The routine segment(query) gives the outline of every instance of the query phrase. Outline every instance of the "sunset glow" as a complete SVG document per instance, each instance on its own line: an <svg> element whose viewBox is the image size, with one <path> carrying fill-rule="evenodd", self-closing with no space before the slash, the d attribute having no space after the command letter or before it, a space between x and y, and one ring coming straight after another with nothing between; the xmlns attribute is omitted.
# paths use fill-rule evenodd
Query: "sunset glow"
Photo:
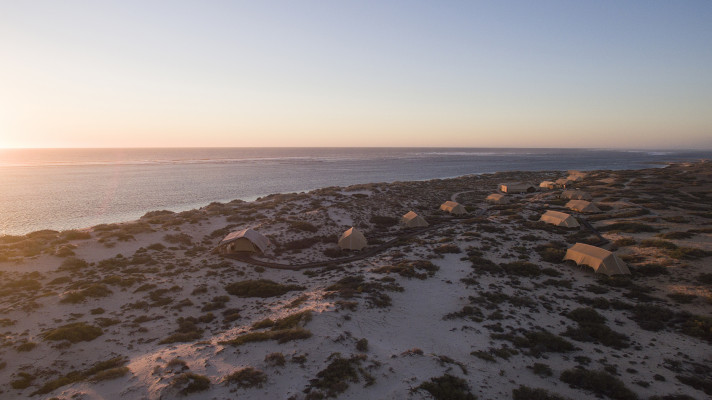
<svg viewBox="0 0 712 400"><path fill-rule="evenodd" d="M643 4L547 2L467 3L383 2L240 2L201 4L190 2L4 2L0 9L0 48L5 56L0 64L0 147L391 146L712 148L712 123L709 106L712 102L712 3L701 1L678 3L655 1Z"/></svg>

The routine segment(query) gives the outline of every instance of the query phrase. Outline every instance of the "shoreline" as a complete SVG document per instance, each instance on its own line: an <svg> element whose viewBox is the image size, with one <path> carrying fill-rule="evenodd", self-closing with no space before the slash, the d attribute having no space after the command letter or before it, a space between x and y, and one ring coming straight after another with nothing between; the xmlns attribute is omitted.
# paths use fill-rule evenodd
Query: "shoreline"
<svg viewBox="0 0 712 400"><path fill-rule="evenodd" d="M309 400L328 393L320 378L333 375L338 398L427 398L422 385L435 379L454 379L480 398L512 398L513 391L538 389L570 399L590 396L613 385L642 398L670 394L705 397L701 382L709 382L712 317L712 276L707 265L712 253L712 211L707 201L712 195L712 162L673 164L668 168L592 171L575 185L589 193L602 212L582 215L567 209L560 190L507 195L510 204L488 204L485 197L496 192L498 183L524 178L533 182L565 176L565 172L507 172L422 181L375 183L317 189L308 193L272 194L252 202L235 200L177 213L153 211L134 221L94 226L91 231L37 232L14 241L0 240L0 323L6 333L0 340L0 397L29 398L34 393L49 397L97 399L236 398ZM392 242L383 251L336 265L298 270L270 269L211 252L229 232L251 227L272 241L264 253L251 256L262 262L289 265L328 261L355 254L337 248L337 238L349 226L357 226L368 239L367 251ZM537 221L546 210L562 210L589 221L610 243L605 248L615 252L629 267L633 275L608 277L562 259L573 243L595 243L600 239L587 230L562 228ZM432 224L406 238L397 220L410 209ZM572 385L563 378L580 370L597 371L605 388ZM452 219L437 208L455 194L470 214ZM335 370L334 362L352 367L358 381ZM260 384L237 380L246 375Z"/></svg>
<svg viewBox="0 0 712 400"><path fill-rule="evenodd" d="M69 226L62 228L56 228L48 227L26 232L0 233L0 237L5 236L24 236L36 232L46 230L62 231L75 230L86 231L97 225L130 223L138 220L147 213L158 211L167 210L177 213L202 209L213 203L227 203L237 200L252 202L264 197L276 195L298 193L307 193L333 186L324 186L315 188L299 190L299 191L271 193L226 199L225 198L206 202L193 203L189 205L181 206L156 208L148 209L144 211L133 213L137 217L131 218L126 218L120 217L104 219L90 226ZM491 175L505 173L565 173L565 170L546 170L528 171L515 170L511 171L483 172L440 177L409 180L404 181L398 179L375 182L363 182L345 186L338 186L343 188L356 185L373 184L408 183L409 182L425 182L435 180L441 180L456 179L470 176ZM653 167L646 165L632 170L637 170L649 168L663 168L668 165L674 164L677 162L665 161L659 162L647 162L647 164L659 164L661 167ZM588 171L585 168L581 171Z"/></svg>

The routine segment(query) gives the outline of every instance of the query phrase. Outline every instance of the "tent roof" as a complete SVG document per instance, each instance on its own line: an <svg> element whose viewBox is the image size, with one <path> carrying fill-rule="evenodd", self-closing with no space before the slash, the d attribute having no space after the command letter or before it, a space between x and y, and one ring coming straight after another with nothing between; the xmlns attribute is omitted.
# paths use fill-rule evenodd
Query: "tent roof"
<svg viewBox="0 0 712 400"><path fill-rule="evenodd" d="M242 238L247 239L260 249L263 253L270 244L270 240L263 235L250 228L246 229L232 232L225 237L220 243L221 246L226 244Z"/></svg>
<svg viewBox="0 0 712 400"><path fill-rule="evenodd" d="M418 215L418 214L411 210L412 211L410 211L401 217L405 220L411 220L419 216Z"/></svg>
<svg viewBox="0 0 712 400"><path fill-rule="evenodd" d="M563 225L567 227L578 227L579 225L578 221L574 217L569 214L561 212L549 210L544 213L541 217L540 220L545 222L552 223L556 225Z"/></svg>
<svg viewBox="0 0 712 400"><path fill-rule="evenodd" d="M338 241L338 245L343 248L359 250L366 246L367 242L365 237L362 232L361 232L354 227L351 227L342 234Z"/></svg>
<svg viewBox="0 0 712 400"><path fill-rule="evenodd" d="M567 260L572 260L579 264L589 265L598 273L603 273L608 275L625 274L631 274L626 264L612 252L601 248L582 243L577 243L568 249L564 259Z"/></svg>
<svg viewBox="0 0 712 400"><path fill-rule="evenodd" d="M425 219L413 211L410 211L404 215L401 220L401 223L407 226L414 227L425 226L429 225Z"/></svg>
<svg viewBox="0 0 712 400"><path fill-rule="evenodd" d="M601 210L594 204L585 200L570 200L566 205L567 208L578 211L593 212L598 212Z"/></svg>
<svg viewBox="0 0 712 400"><path fill-rule="evenodd" d="M456 207L461 204L458 203L453 201L447 201L443 203L442 206L452 208Z"/></svg>

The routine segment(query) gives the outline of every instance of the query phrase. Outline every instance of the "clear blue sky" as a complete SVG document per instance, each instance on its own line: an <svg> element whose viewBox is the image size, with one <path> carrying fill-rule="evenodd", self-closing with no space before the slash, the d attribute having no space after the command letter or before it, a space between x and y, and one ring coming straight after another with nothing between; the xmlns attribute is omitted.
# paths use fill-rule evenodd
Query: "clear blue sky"
<svg viewBox="0 0 712 400"><path fill-rule="evenodd" d="M0 5L0 147L289 146L398 146L712 148L712 1L428 1L3 1Z"/></svg>

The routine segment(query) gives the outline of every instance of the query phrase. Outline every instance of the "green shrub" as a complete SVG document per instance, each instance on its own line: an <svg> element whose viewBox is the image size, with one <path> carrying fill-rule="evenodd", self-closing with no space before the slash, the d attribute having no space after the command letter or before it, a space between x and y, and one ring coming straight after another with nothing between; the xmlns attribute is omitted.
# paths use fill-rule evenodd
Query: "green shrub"
<svg viewBox="0 0 712 400"><path fill-rule="evenodd" d="M102 381L116 379L124 376L130 372L129 367L117 367L101 371L92 376L90 380L93 382L97 382Z"/></svg>
<svg viewBox="0 0 712 400"><path fill-rule="evenodd" d="M232 283L225 286L225 290L230 294L240 297L269 297L280 296L290 291L304 290L304 286L294 285L285 285L269 280L261 279L259 280L250 280Z"/></svg>
<svg viewBox="0 0 712 400"><path fill-rule="evenodd" d="M520 385L517 389L513 389L512 396L513 400L567 400L567 398L551 393L545 389L537 388L531 388L524 385Z"/></svg>
<svg viewBox="0 0 712 400"><path fill-rule="evenodd" d="M329 397L336 397L347 389L350 382L357 383L362 375L365 378L368 384L373 382L373 378L362 369L360 365L364 358L359 356L353 356L349 358L344 358L338 353L334 353L326 360L330 361L326 368L318 372L316 378L310 380L310 383L304 391L314 398L319 398L318 395ZM315 388L318 391L312 392Z"/></svg>
<svg viewBox="0 0 712 400"><path fill-rule="evenodd" d="M433 276L439 269L439 267L429 261L423 260L405 260L394 266L385 266L373 269L372 272L377 273L397 273L403 277L420 279L422 280Z"/></svg>
<svg viewBox="0 0 712 400"><path fill-rule="evenodd" d="M294 340L298 340L310 338L312 336L312 332L300 327L273 331L263 331L246 333L228 341L220 342L223 344L228 344L234 346L239 346L246 343L267 341L271 340L275 340L279 343L283 343Z"/></svg>
<svg viewBox="0 0 712 400"><path fill-rule="evenodd" d="M576 349L571 343L557 335L551 333L545 330L534 330L524 332L522 337L511 334L491 334L492 339L506 340L511 342L518 348L528 348L531 355L537 356L547 352L569 352Z"/></svg>
<svg viewBox="0 0 712 400"><path fill-rule="evenodd" d="M615 246L620 247L632 246L638 243L637 242L637 241L631 237L624 237L622 238L617 240L613 242Z"/></svg>
<svg viewBox="0 0 712 400"><path fill-rule="evenodd" d="M666 327L668 321L672 319L673 315L672 311L666 308L660 306L648 304L638 304L633 309L633 313L632 318L642 329L650 331L658 331Z"/></svg>
<svg viewBox="0 0 712 400"><path fill-rule="evenodd" d="M532 369L532 372L542 377L548 377L553 375L553 372L549 366L545 364L541 363L534 363L531 367L526 367Z"/></svg>
<svg viewBox="0 0 712 400"><path fill-rule="evenodd" d="M84 268L88 267L88 263L81 259L72 257L64 260L58 268L59 271L77 271Z"/></svg>
<svg viewBox="0 0 712 400"><path fill-rule="evenodd" d="M268 365L273 366L284 366L286 362L285 358L283 354L278 352L274 352L276 353L271 353L266 356L264 360Z"/></svg>
<svg viewBox="0 0 712 400"><path fill-rule="evenodd" d="M596 323L579 323L578 328L569 327L564 335L578 341L587 342L597 342L609 347L620 349L629 347L629 338L625 335L614 331L604 324Z"/></svg>
<svg viewBox="0 0 712 400"><path fill-rule="evenodd" d="M356 342L356 349L361 352L367 352L369 348L368 344L368 340L366 338L362 338Z"/></svg>
<svg viewBox="0 0 712 400"><path fill-rule="evenodd" d="M652 277L662 275L669 275L669 271L665 266L655 263L651 263L638 266L629 266L629 268L634 275L648 277Z"/></svg>
<svg viewBox="0 0 712 400"><path fill-rule="evenodd" d="M465 380L445 373L445 375L431 378L429 382L423 382L414 390L426 390L436 400L477 400L476 396L470 392L470 388Z"/></svg>
<svg viewBox="0 0 712 400"><path fill-rule="evenodd" d="M386 216L375 215L370 218L370 222L378 226L387 227L393 226L399 223L399 219L394 217Z"/></svg>
<svg viewBox="0 0 712 400"><path fill-rule="evenodd" d="M46 394L60 387L88 379L96 382L97 381L117 378L128 373L128 368L122 367L128 360L123 357L114 357L114 358L96 363L89 368L83 371L71 371L64 375L45 383L31 395L40 394Z"/></svg>
<svg viewBox="0 0 712 400"><path fill-rule="evenodd" d="M14 349L19 352L28 352L34 349L37 345L37 343L31 342L26 342L19 345Z"/></svg>
<svg viewBox="0 0 712 400"><path fill-rule="evenodd" d="M606 322L606 318L600 314L592 308L588 307L584 307L582 308L578 308L566 314L566 316L571 319L579 323L584 323L601 324Z"/></svg>
<svg viewBox="0 0 712 400"><path fill-rule="evenodd" d="M210 386L210 379L205 376L187 372L179 375L174 378L170 385L173 388L178 390L180 394L184 395L207 390Z"/></svg>
<svg viewBox="0 0 712 400"><path fill-rule="evenodd" d="M712 256L712 251L708 251L700 249L687 247L679 247L667 251L667 254L672 258L677 259L694 260L707 257Z"/></svg>
<svg viewBox="0 0 712 400"><path fill-rule="evenodd" d="M251 367L245 367L234 372L228 375L224 378L227 383L237 385L237 387L242 388L262 387L267 380L267 376L264 372Z"/></svg>
<svg viewBox="0 0 712 400"><path fill-rule="evenodd" d="M296 231L309 232L313 233L318 231L318 227L312 224L307 222L301 221L288 220L287 222L289 226L289 228Z"/></svg>
<svg viewBox="0 0 712 400"><path fill-rule="evenodd" d="M25 372L17 372L18 379L14 380L10 382L10 386L14 389L21 390L26 388L30 386L36 377L35 376Z"/></svg>
<svg viewBox="0 0 712 400"><path fill-rule="evenodd" d="M168 234L164 235L163 240L169 243L173 244L177 244L186 246L190 246L192 244L192 240L191 236L184 233L180 233L178 234Z"/></svg>
<svg viewBox="0 0 712 400"><path fill-rule="evenodd" d="M671 240L680 239L686 239L690 238L694 236L694 233L687 231L689 232L679 231L675 231L673 232L669 232L665 233L657 234L657 236L663 239L673 239Z"/></svg>
<svg viewBox="0 0 712 400"><path fill-rule="evenodd" d="M454 254L461 253L462 251L457 245L453 244L443 244L439 246L434 248L433 251L438 254L447 254L449 253Z"/></svg>
<svg viewBox="0 0 712 400"><path fill-rule="evenodd" d="M671 242L665 240L655 239L646 239L640 242L640 247L649 247L660 248L664 249L673 250L678 248L678 246Z"/></svg>
<svg viewBox="0 0 712 400"><path fill-rule="evenodd" d="M523 261L516 261L510 263L500 264L500 266L507 274L525 277L537 277L541 275L541 268L535 264L529 262Z"/></svg>
<svg viewBox="0 0 712 400"><path fill-rule="evenodd" d="M598 395L603 395L611 398L615 400L634 400L639 399L637 395L626 387L623 382L603 370L595 371L590 371L576 368L563 371L559 379L572 387L590 391Z"/></svg>
<svg viewBox="0 0 712 400"><path fill-rule="evenodd" d="M618 222L599 228L599 231L603 232L618 233L631 233L654 232L658 232L658 229L646 224L635 222Z"/></svg>
<svg viewBox="0 0 712 400"><path fill-rule="evenodd" d="M45 340L54 341L67 340L72 343L77 343L83 341L90 341L102 335L103 331L101 328L87 324L83 322L78 322L76 323L71 323L48 331L43 333L42 336Z"/></svg>

